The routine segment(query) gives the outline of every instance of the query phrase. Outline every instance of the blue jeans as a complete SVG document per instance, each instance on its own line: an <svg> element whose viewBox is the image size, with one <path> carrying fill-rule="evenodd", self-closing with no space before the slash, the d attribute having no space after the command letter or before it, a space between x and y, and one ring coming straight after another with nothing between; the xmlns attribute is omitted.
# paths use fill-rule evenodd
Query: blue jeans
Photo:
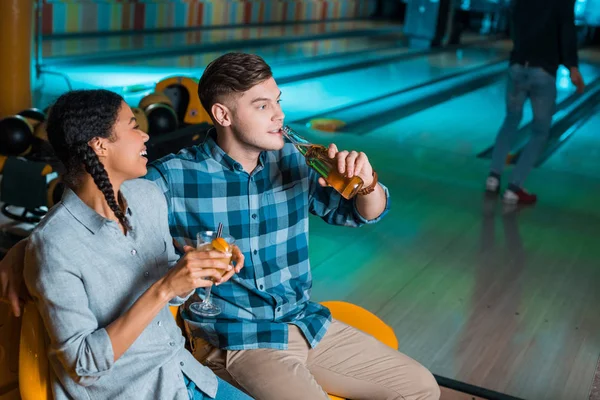
<svg viewBox="0 0 600 400"><path fill-rule="evenodd" d="M521 188L525 179L535 164L547 141L554 111L557 92L556 87L556 78L541 68L529 67L515 64L510 67L506 98L506 116L503 124L497 136L492 156L491 171L499 175L503 172L508 154L517 137L518 129L522 119L524 103L528 97L532 105L533 116L531 137L518 160L509 182L515 186Z"/></svg>
<svg viewBox="0 0 600 400"><path fill-rule="evenodd" d="M216 396L213 400L254 400L244 393L223 380L217 377L218 381L218 387ZM183 375L185 383L187 387L190 400L205 400L212 399L202 392L192 381L187 378L187 376Z"/></svg>

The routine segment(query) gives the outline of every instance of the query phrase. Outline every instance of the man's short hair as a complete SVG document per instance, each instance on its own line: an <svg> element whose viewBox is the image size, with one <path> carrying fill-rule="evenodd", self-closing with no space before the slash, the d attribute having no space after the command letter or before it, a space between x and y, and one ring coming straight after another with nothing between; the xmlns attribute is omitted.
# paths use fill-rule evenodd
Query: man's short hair
<svg viewBox="0 0 600 400"><path fill-rule="evenodd" d="M225 54L212 61L206 68L199 82L198 89L198 95L203 106L208 113L212 117L211 107L216 103L222 102L228 97L235 94L244 92L256 85L272 77L272 72L270 67L261 57L251 54L234 52Z"/></svg>

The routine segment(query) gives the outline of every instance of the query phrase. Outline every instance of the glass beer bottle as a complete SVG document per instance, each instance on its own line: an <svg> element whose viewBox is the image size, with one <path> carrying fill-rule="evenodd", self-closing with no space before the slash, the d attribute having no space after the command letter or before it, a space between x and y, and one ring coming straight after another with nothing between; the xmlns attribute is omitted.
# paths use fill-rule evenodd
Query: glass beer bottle
<svg viewBox="0 0 600 400"><path fill-rule="evenodd" d="M311 143L300 136L288 126L284 126L282 129L283 136L291 142L306 159L306 163L324 178L326 182L342 195L346 199L352 199L362 188L364 184L363 180L359 176L354 176L350 178L339 173L335 160L329 158L327 148L321 145Z"/></svg>

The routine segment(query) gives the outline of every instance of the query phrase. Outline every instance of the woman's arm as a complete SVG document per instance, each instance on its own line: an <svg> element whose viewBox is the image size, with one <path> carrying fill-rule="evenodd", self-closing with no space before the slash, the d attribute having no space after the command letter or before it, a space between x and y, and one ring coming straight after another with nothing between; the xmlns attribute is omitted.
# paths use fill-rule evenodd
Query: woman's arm
<svg viewBox="0 0 600 400"><path fill-rule="evenodd" d="M212 285L212 281L205 279L209 277L216 281L222 276L216 269L230 269L229 265L212 260L223 256L218 252L199 252L190 247L186 247L186 252L173 268L168 271L167 275L157 281L123 314L105 328L111 341L115 362L128 349L147 326L156 316L162 308L174 298L188 296L194 289Z"/></svg>
<svg viewBox="0 0 600 400"><path fill-rule="evenodd" d="M108 374L112 366L125 352L172 297L185 294L194 288L213 284L203 278L220 276L215 267L226 268L228 266L216 264L211 258L223 257L217 252L203 253L190 251L183 256L176 266L144 292L132 306L107 326L101 326L89 305L90 301L84 285L84 277L77 266L72 265L71 249L61 245L55 241L47 240L34 233L31 237L25 256L25 281L43 319L51 341L51 352L55 353L64 367L76 382L84 386L91 385L102 376Z"/></svg>

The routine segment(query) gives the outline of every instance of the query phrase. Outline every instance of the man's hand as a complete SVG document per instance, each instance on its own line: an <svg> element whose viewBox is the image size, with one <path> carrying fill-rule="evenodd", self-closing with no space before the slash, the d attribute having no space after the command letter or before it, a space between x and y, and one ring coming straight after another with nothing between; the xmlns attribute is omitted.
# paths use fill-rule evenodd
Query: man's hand
<svg viewBox="0 0 600 400"><path fill-rule="evenodd" d="M373 169L365 153L353 151L338 151L336 144L329 144L328 153L329 158L336 160L338 170L341 174L350 178L354 176L360 177L364 183L364 187L370 186L373 181ZM319 183L323 186L327 186L327 182L323 178L319 178Z"/></svg>
<svg viewBox="0 0 600 400"><path fill-rule="evenodd" d="M29 298L28 292L23 280L23 274L25 253L25 249L27 242L25 238L13 246L10 250L0 262L0 301L5 302L10 304L15 317L20 317L22 309Z"/></svg>
<svg viewBox="0 0 600 400"><path fill-rule="evenodd" d="M231 271L228 271L221 279L220 284L225 282L229 280L235 273L239 273L244 266L244 256L238 246L232 244L232 266L234 266Z"/></svg>
<svg viewBox="0 0 600 400"><path fill-rule="evenodd" d="M585 89L585 84L582 76L578 68L577 67L573 67L571 68L570 69L570 74L571 82L576 86L578 94L579 93L583 93Z"/></svg>

